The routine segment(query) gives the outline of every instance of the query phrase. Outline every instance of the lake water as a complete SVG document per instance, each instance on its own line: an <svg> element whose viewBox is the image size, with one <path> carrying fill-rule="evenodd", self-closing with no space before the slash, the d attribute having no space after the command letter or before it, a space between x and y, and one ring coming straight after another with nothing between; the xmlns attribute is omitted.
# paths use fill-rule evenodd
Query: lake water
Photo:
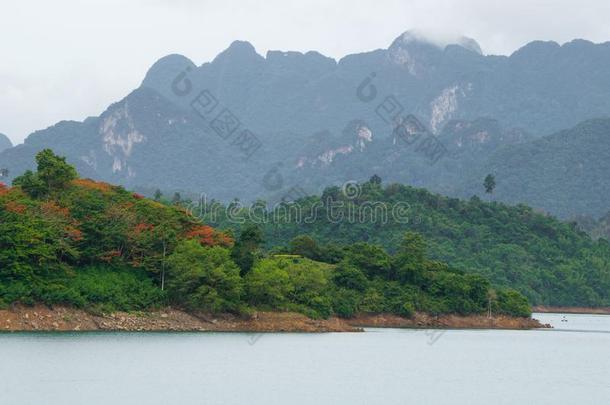
<svg viewBox="0 0 610 405"><path fill-rule="evenodd" d="M567 322L561 322L562 314L535 314L536 318L556 326L556 330L512 331L468 330L426 331L387 329L371 329L366 333L308 334L274 334L108 333L0 334L0 405L34 404L38 405L159 404L335 404L475 404L610 404L610 316L566 315Z"/></svg>

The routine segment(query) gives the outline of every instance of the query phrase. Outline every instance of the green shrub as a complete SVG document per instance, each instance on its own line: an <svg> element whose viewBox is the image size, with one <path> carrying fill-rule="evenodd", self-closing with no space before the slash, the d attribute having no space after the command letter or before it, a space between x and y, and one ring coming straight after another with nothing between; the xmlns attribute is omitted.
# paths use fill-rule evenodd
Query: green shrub
<svg viewBox="0 0 610 405"><path fill-rule="evenodd" d="M241 296L243 292L243 284L238 266L232 261L229 250L221 247L204 247L194 240L188 240L180 243L168 259L169 275L167 285L170 296L174 302L181 304L192 310L200 310L214 312L237 312L241 304Z"/></svg>
<svg viewBox="0 0 610 405"><path fill-rule="evenodd" d="M400 306L399 313L400 315L406 317L410 317L414 314L415 310L414 306L411 302L405 301L401 307Z"/></svg>
<svg viewBox="0 0 610 405"><path fill-rule="evenodd" d="M513 316L524 317L531 317L531 308L526 298L515 290L509 289L497 291L497 297L492 308L494 312Z"/></svg>
<svg viewBox="0 0 610 405"><path fill-rule="evenodd" d="M364 292L367 287L368 281L365 275L361 270L345 261L343 261L336 266L333 276L333 281L337 286Z"/></svg>
<svg viewBox="0 0 610 405"><path fill-rule="evenodd" d="M332 298L332 305L334 313L340 317L344 318L348 318L352 317L359 312L360 297L358 291L343 288L339 288L333 293Z"/></svg>
<svg viewBox="0 0 610 405"><path fill-rule="evenodd" d="M65 285L70 285L70 289L51 289L45 292L49 299L48 303L62 303L82 307L104 306L107 313L113 310L129 311L150 309L165 303L165 295L152 281L145 272L136 269L103 267L87 267L76 271L74 278L65 281Z"/></svg>
<svg viewBox="0 0 610 405"><path fill-rule="evenodd" d="M248 301L255 306L268 306L274 308L282 308L288 301L287 295L295 289L291 282L287 270L279 267L275 261L264 259L255 265L245 278L245 283Z"/></svg>

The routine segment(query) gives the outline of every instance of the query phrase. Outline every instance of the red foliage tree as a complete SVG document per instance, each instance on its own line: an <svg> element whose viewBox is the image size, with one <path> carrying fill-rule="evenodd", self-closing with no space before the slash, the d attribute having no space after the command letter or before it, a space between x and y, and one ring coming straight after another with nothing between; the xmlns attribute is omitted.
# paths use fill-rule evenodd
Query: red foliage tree
<svg viewBox="0 0 610 405"><path fill-rule="evenodd" d="M228 247L232 246L233 242L232 238L225 234L217 231L213 228L207 225L198 225L193 227L185 234L185 238L198 240L200 244L207 246L219 246Z"/></svg>

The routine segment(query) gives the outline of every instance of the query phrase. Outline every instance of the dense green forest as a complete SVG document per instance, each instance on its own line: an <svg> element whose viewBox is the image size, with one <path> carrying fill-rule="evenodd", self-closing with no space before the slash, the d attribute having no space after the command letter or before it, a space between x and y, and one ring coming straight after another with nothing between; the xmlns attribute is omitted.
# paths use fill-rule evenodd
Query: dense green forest
<svg viewBox="0 0 610 405"><path fill-rule="evenodd" d="M257 224L243 224L236 230L219 231L204 223L181 205L179 197L172 202L151 200L117 186L80 178L73 167L47 149L36 155L37 171L28 171L14 180L12 187L0 183L0 308L16 303L28 304L70 305L94 311L142 310L170 304L192 311L233 313L247 315L256 309L299 311L312 317L349 316L362 312L388 312L408 316L414 312L474 314L491 310L495 313L528 316L531 310L525 297L511 289L492 288L487 278L428 257L429 243L418 232L403 232L391 242L392 255L379 245L365 242L348 243L348 233L340 232L334 236L344 244L319 245L309 236L287 237L293 230L288 227L264 234ZM324 235L331 236L333 231L330 227Z"/></svg>
<svg viewBox="0 0 610 405"><path fill-rule="evenodd" d="M487 202L475 197L467 201L436 195L425 190L398 184L383 186L379 177L375 175L370 181L357 185L351 184L352 191L330 186L321 196L310 196L289 204L283 204L270 211L264 209L265 203L260 201L249 207L242 207L237 200L227 208L213 202L207 203L201 210L204 217L209 223L222 229L235 227L248 220L258 221L263 228L268 247L284 244L296 236L306 234L323 246L334 243L347 244L366 242L367 246L379 246L393 253L397 252L405 232L414 232L424 237L427 245L426 251L431 259L449 263L452 269L469 274L478 274L491 281L494 286L511 287L523 294L534 304L569 306L610 306L610 245L606 239L593 240L574 223L562 222L551 216L540 213L525 205L511 206L496 202Z"/></svg>
<svg viewBox="0 0 610 405"><path fill-rule="evenodd" d="M539 207L561 218L570 218L582 214L598 218L608 212L608 196L610 192L610 182L607 174L610 170L610 160L607 153L610 148L610 118L599 118L584 121L573 127L532 141L502 147L493 152L478 170L463 176L465 192L475 193L479 177L484 173L495 173L499 185L495 194L496 199L509 203L525 202L532 206Z"/></svg>

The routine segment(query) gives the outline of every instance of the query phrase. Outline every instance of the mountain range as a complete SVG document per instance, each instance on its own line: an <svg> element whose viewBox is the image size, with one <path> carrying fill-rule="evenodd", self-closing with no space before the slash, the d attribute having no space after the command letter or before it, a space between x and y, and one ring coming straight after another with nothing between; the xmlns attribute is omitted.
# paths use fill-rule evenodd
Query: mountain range
<svg viewBox="0 0 610 405"><path fill-rule="evenodd" d="M442 47L408 31L396 38L388 48L347 56L337 61L313 51L308 53L271 51L262 57L249 42L236 41L210 62L198 66L182 55L168 55L151 66L140 87L98 115L82 122L64 121L30 135L23 144L0 151L0 167L6 167L13 177L32 167L33 156L46 146L67 157L82 175L150 192L156 189L202 193L221 200L262 198L275 201L320 191L324 186L369 178L373 174L459 198L483 193L482 180L489 172L497 178L497 188L488 198L529 205L566 219L581 214L600 218L609 208L603 197L609 195L610 120L604 118L610 110L610 76L606 75L610 59L610 43L596 44L581 39L565 43L533 41L508 56L484 55L475 40L464 38Z"/></svg>
<svg viewBox="0 0 610 405"><path fill-rule="evenodd" d="M12 143L9 138L5 135L1 133L0 134L0 152L13 146Z"/></svg>

